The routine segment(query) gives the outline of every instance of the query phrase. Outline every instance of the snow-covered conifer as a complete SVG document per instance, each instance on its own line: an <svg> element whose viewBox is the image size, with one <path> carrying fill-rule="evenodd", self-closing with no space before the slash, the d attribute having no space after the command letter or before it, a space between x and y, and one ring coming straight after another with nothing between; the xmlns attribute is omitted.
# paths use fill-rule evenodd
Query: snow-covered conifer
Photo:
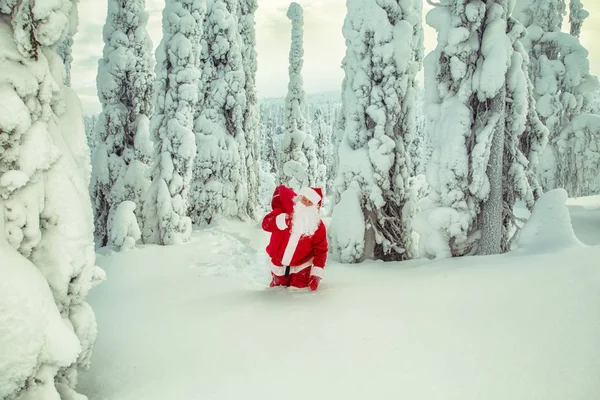
<svg viewBox="0 0 600 400"><path fill-rule="evenodd" d="M348 0L347 14L343 30L347 45L346 55L343 64L345 75L343 101L345 130L339 149L339 167L336 185L340 201L334 208L330 231L332 252L344 262L355 262L366 259L401 260L410 259L416 255L411 222L414 212L414 194L410 187L409 172L412 168L406 148L415 132L416 90L416 75L421 66L423 49L422 45L421 4L420 0L401 2L390 0Z"/></svg>
<svg viewBox="0 0 600 400"><path fill-rule="evenodd" d="M71 86L71 68L73 59L72 52L74 37L77 32L78 24L78 9L77 9L79 0L71 0L72 5L69 17L69 29L66 36L57 46L57 53L63 61L65 68L65 85Z"/></svg>
<svg viewBox="0 0 600 400"><path fill-rule="evenodd" d="M557 162L563 166L559 171L558 181L564 183L563 187L571 197L588 196L598 194L600 189L600 116L591 114L583 114L574 118L561 133L557 141L558 145Z"/></svg>
<svg viewBox="0 0 600 400"><path fill-rule="evenodd" d="M324 193L331 191L332 188L328 186L328 173L333 167L333 155L332 132L331 126L326 123L324 114L321 108L317 108L314 117L314 126L313 131L315 139L318 166L315 180L315 184L323 189Z"/></svg>
<svg viewBox="0 0 600 400"><path fill-rule="evenodd" d="M255 13L258 7L257 0L239 0L238 15L238 27L242 41L242 59L245 76L245 89L246 99L243 128L246 148L247 189L248 197L246 211L249 217L256 218L259 205L259 178L261 142L261 134L256 85L257 59L256 46Z"/></svg>
<svg viewBox="0 0 600 400"><path fill-rule="evenodd" d="M88 368L96 333L95 315L85 299L90 289L105 276L95 265L92 209L88 189L91 174L89 149L87 145L80 102L76 94L64 84L66 67L56 52L56 45L67 37L70 27L72 2L67 0L41 3L0 1L0 65L3 83L0 90L0 196L0 324L3 333L0 337L0 398L74 398L78 368Z"/></svg>
<svg viewBox="0 0 600 400"><path fill-rule="evenodd" d="M307 168L308 186L314 187L317 183L317 177L319 168L319 164L317 152L318 152L316 140L312 133L311 129L309 127L311 123L307 123L305 134L305 138L302 145L303 151L306 157L308 166Z"/></svg>
<svg viewBox="0 0 600 400"><path fill-rule="evenodd" d="M439 4L427 16L427 22L438 31L438 47L426 59L426 108L431 129L433 152L427 173L430 192L414 224L420 235L421 256L444 257L469 254L475 252L482 254L498 253L507 250L515 229L514 206L517 199L525 201L529 206L533 205L535 184L531 167L545 140L545 131L537 125L526 129L527 124L534 124L537 119L532 100L532 87L528 78L528 59L520 41L524 34L524 27L510 16L511 6L509 0L498 0L486 4L479 2L464 3L450 1Z"/></svg>
<svg viewBox="0 0 600 400"><path fill-rule="evenodd" d="M276 134L276 126L274 116L270 112L268 118L264 123L261 124L263 130L262 139L262 152L261 157L263 161L268 164L267 172L273 173L277 173L277 153L274 138Z"/></svg>
<svg viewBox="0 0 600 400"><path fill-rule="evenodd" d="M243 41L238 29L237 20L237 0L215 0L208 2L201 56L202 79L199 88L200 107L196 116L194 128L197 151L189 202L189 214L193 222L209 223L215 218L247 218L249 206L248 179L248 145L244 129L246 107L247 101L243 49ZM251 142L253 156L255 143ZM250 169L255 173L253 163Z"/></svg>
<svg viewBox="0 0 600 400"><path fill-rule="evenodd" d="M303 86L302 70L304 53L303 40L304 21L302 5L292 1L287 12L287 17L292 21L291 42L289 57L289 79L285 110L285 135L282 141L279 153L279 182L288 186L297 189L310 183L309 168L309 160L305 152L304 142L307 136L307 126L306 119L307 107L306 96ZM310 141L307 146L310 147Z"/></svg>
<svg viewBox="0 0 600 400"><path fill-rule="evenodd" d="M340 200L339 196L340 190L336 186L336 177L339 170L339 147L344 135L346 123L346 118L343 106L335 113L335 121L333 133L333 168L332 174L329 174L329 186L333 195L332 202L335 206ZM348 89L346 88L347 77L345 77L342 83L342 94ZM345 66L344 61L341 65Z"/></svg>
<svg viewBox="0 0 600 400"><path fill-rule="evenodd" d="M426 166L431 154L431 147L428 135L426 119L422 111L424 107L424 92L421 88L417 95L417 110L419 110L416 117L416 133L412 141L409 146L409 153L413 166L413 170L412 172L414 176L422 175L424 176L426 172Z"/></svg>
<svg viewBox="0 0 600 400"><path fill-rule="evenodd" d="M187 216L188 208L188 194L192 178L192 171L196 150L196 144L193 130L194 117L198 110L199 79L201 75L200 64L201 41L203 30L206 5L205 1L168 0L163 11L163 38L157 50L156 80L155 99L156 111L151 124L151 131L154 148L152 183L144 208L143 238L147 242L171 245L188 241L191 236L191 219Z"/></svg>
<svg viewBox="0 0 600 400"><path fill-rule="evenodd" d="M87 141L89 148L92 153L97 145L98 139L96 133L96 126L98 119L98 115L94 115L90 116L84 116L84 123Z"/></svg>
<svg viewBox="0 0 600 400"><path fill-rule="evenodd" d="M153 45L146 30L148 18L144 0L109 0L107 18L103 33L105 44L102 58L99 62L97 85L99 96L103 109L96 126L99 143L93 154L92 196L95 204L95 223L97 244L106 245L108 241L109 223L108 215L125 200L135 202L138 221L142 225L143 196L147 191L150 184L148 163L152 153L152 146L149 140L149 120L153 112L152 91L154 82L152 49Z"/></svg>
<svg viewBox="0 0 600 400"><path fill-rule="evenodd" d="M572 120L586 110L598 83L597 79L589 73L588 51L581 45L577 37L561 31L562 23L566 8L565 0L523 0L516 3L514 15L527 29L527 35L522 42L530 57L530 75L534 88L534 97L540 120L549 132L548 145L544 149L540 157L540 165L538 173L542 187L546 190L566 186L566 182L560 181L559 177L567 177L560 169L570 167L559 164L557 158L560 134ZM583 13L576 18L583 17ZM577 23L577 19L571 22Z"/></svg>
<svg viewBox="0 0 600 400"><path fill-rule="evenodd" d="M569 7L570 34L578 38L580 37L582 26L585 20L585 19L589 17L589 12L583 8L582 0L570 0Z"/></svg>

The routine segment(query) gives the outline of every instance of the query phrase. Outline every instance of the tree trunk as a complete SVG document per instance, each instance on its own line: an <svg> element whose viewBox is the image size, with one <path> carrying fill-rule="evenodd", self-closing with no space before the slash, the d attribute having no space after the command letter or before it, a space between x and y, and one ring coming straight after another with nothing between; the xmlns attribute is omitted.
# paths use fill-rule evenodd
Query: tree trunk
<svg viewBox="0 0 600 400"><path fill-rule="evenodd" d="M505 134L505 103L506 93L504 88L491 102L491 115L499 115L493 134L490 156L488 164L487 173L490 185L490 193L482 208L481 229L481 237L479 243L478 254L482 255L501 254L503 203L503 190L502 183L503 161Z"/></svg>

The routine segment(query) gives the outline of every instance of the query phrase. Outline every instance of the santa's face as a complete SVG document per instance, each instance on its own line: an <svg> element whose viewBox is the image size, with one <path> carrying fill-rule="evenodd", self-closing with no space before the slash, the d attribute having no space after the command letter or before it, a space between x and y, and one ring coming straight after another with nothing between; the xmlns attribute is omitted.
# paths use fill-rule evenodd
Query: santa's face
<svg viewBox="0 0 600 400"><path fill-rule="evenodd" d="M304 196L300 196L298 201L302 203L304 206L309 207L314 206L314 203L306 197Z"/></svg>
<svg viewBox="0 0 600 400"><path fill-rule="evenodd" d="M319 207L303 196L300 196L295 203L292 218L292 233L300 233L309 236L313 234L317 229L320 223L320 212Z"/></svg>

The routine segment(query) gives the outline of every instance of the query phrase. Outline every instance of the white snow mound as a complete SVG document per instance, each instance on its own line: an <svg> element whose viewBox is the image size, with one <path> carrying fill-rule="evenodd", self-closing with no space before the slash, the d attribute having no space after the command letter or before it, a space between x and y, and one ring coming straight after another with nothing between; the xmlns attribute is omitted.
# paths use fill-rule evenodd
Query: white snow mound
<svg viewBox="0 0 600 400"><path fill-rule="evenodd" d="M575 234L572 226L570 214L566 204L568 197L567 192L563 189L555 189L544 194L536 203L529 219L523 228L519 235L517 248L519 252L524 252L532 254L539 254L577 247L584 247L584 244L579 240Z"/></svg>
<svg viewBox="0 0 600 400"><path fill-rule="evenodd" d="M80 345L74 333L61 318L48 285L40 271L30 262L5 243L0 243L0 399L4 399L21 389L29 377L36 376L39 380L43 375L41 370L50 366L56 369L67 366L75 362L80 351ZM47 390L54 391L51 386L55 383L51 380L40 383Z"/></svg>

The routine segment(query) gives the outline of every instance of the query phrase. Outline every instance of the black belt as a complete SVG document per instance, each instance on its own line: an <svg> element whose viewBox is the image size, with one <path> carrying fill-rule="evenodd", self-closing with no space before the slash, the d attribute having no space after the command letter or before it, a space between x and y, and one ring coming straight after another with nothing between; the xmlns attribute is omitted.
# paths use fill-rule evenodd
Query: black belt
<svg viewBox="0 0 600 400"><path fill-rule="evenodd" d="M284 273L285 278L288 278L290 274L290 268L292 267L288 266L285 266L285 275Z"/></svg>

